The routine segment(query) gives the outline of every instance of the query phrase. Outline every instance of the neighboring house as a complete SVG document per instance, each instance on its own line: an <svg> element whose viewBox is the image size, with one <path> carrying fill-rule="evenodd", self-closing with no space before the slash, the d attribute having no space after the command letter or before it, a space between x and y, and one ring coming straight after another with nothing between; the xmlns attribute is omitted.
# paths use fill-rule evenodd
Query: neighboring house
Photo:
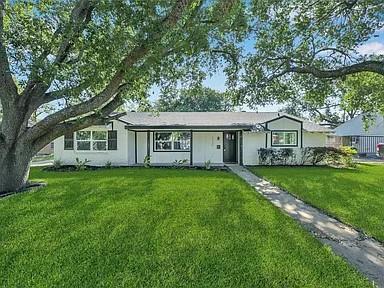
<svg viewBox="0 0 384 288"><path fill-rule="evenodd" d="M222 165L226 163L235 163L247 165L258 165L258 149L263 148L292 148L296 150L306 147L326 146L327 135L330 131L326 128L314 123L283 113L259 112L177 112L145 113L131 112L105 126L95 126L55 139L54 156L64 164L74 164L76 158L91 160L90 165L104 165L109 161L114 165L121 165L125 166L143 164L146 157L150 157L151 165L166 165L180 160L189 165L203 165L207 160L213 165Z"/></svg>
<svg viewBox="0 0 384 288"><path fill-rule="evenodd" d="M375 155L376 151L376 147L378 143L384 143L384 117L380 115L375 116L372 123L370 123L366 130L365 124L363 120L363 115L360 115L342 124L335 129L335 136L340 137L341 141L340 142L344 145L352 146L356 148L359 154L364 155Z"/></svg>

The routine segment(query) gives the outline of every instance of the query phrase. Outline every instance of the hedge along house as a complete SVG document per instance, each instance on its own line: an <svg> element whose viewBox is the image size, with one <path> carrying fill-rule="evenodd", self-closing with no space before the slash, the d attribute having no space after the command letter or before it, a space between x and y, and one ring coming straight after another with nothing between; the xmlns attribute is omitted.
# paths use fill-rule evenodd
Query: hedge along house
<svg viewBox="0 0 384 288"><path fill-rule="evenodd" d="M384 117L381 115L377 115L374 117L372 122L368 122L369 127L366 127L363 117L363 115L360 115L342 124L336 128L334 132L336 137L340 137L342 145L351 146L355 147L360 155L372 156L376 154L376 148L378 143L384 143Z"/></svg>
<svg viewBox="0 0 384 288"><path fill-rule="evenodd" d="M144 165L145 158L150 159L151 165L170 165L177 161L186 165L199 166L208 161L213 165L223 165L229 163L236 163L242 165L259 165L259 148L290 148L297 150L307 147L322 147L326 145L327 135L330 131L326 128L314 123L284 113L266 112L165 112L158 113L136 112L130 112L121 118L103 126L95 126L55 139L54 152L55 160L59 160L64 164L74 164L77 158L81 160L90 160L89 165L100 166L110 162L114 165L125 166Z"/></svg>

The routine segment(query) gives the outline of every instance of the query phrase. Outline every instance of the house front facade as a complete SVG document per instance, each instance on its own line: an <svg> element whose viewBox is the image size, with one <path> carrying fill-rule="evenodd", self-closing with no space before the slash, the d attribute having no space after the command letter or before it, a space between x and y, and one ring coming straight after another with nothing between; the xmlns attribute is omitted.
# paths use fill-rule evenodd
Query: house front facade
<svg viewBox="0 0 384 288"><path fill-rule="evenodd" d="M328 129L314 123L284 113L268 112L165 112L158 113L138 112L130 112L124 116L105 125L92 127L66 135L55 140L54 149L55 160L59 160L64 164L75 164L77 158L81 160L90 160L89 165L102 166L108 163L118 166L128 166L143 165L146 161L154 165L171 165L175 163L194 166L201 166L208 162L212 165L218 166L230 163L236 163L242 165L259 165L259 149L264 148L291 148L298 151L306 147L322 147L326 145Z"/></svg>

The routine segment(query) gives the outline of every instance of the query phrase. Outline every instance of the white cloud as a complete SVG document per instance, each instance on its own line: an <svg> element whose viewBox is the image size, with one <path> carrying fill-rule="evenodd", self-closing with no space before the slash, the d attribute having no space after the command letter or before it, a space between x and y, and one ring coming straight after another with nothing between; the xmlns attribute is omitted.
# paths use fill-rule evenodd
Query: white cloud
<svg viewBox="0 0 384 288"><path fill-rule="evenodd" d="M371 43L364 44L360 46L356 49L360 54L367 55L384 55L384 43L378 42L369 42Z"/></svg>

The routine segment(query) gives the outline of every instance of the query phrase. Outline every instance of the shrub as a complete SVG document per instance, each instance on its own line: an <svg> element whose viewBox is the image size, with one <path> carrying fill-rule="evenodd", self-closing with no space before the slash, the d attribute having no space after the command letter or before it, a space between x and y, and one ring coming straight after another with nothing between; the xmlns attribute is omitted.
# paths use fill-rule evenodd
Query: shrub
<svg viewBox="0 0 384 288"><path fill-rule="evenodd" d="M311 162L310 160L312 156L312 148L310 147L304 147L306 148L302 148L301 150L300 165L304 165Z"/></svg>
<svg viewBox="0 0 384 288"><path fill-rule="evenodd" d="M287 164L292 162L295 157L295 155L293 149L291 148L274 149L272 148L262 148L258 150L259 158L259 163L262 165L287 165Z"/></svg>
<svg viewBox="0 0 384 288"><path fill-rule="evenodd" d="M145 159L143 161L144 167L149 168L151 163L151 156L147 155L143 158Z"/></svg>
<svg viewBox="0 0 384 288"><path fill-rule="evenodd" d="M340 150L342 154L341 161L343 166L348 167L355 167L356 165L357 164L353 161L353 157L358 153L355 147L347 146L342 146L340 149Z"/></svg>
<svg viewBox="0 0 384 288"><path fill-rule="evenodd" d="M179 160L175 160L173 163L174 166L178 167L182 166L188 162L188 159L183 159Z"/></svg>
<svg viewBox="0 0 384 288"><path fill-rule="evenodd" d="M76 171L82 171L87 169L87 166L86 165L90 162L92 161L88 160L87 159L86 157L83 161L81 160L77 157L76 158L76 162L75 167Z"/></svg>
<svg viewBox="0 0 384 288"><path fill-rule="evenodd" d="M276 156L273 148L262 148L258 151L259 153L259 163L263 165L274 165Z"/></svg>
<svg viewBox="0 0 384 288"><path fill-rule="evenodd" d="M292 163L295 156L294 152L292 148L283 148L279 150L279 157L282 163L280 164L284 165L287 165L287 163Z"/></svg>
<svg viewBox="0 0 384 288"><path fill-rule="evenodd" d="M53 164L53 168L56 169L60 169L62 166L62 161L59 159L55 160L54 160Z"/></svg>
<svg viewBox="0 0 384 288"><path fill-rule="evenodd" d="M106 162L104 167L107 169L111 169L112 168L112 164L111 161L108 161Z"/></svg>
<svg viewBox="0 0 384 288"><path fill-rule="evenodd" d="M326 160L329 152L329 147L311 147L311 164L313 165L317 165Z"/></svg>

